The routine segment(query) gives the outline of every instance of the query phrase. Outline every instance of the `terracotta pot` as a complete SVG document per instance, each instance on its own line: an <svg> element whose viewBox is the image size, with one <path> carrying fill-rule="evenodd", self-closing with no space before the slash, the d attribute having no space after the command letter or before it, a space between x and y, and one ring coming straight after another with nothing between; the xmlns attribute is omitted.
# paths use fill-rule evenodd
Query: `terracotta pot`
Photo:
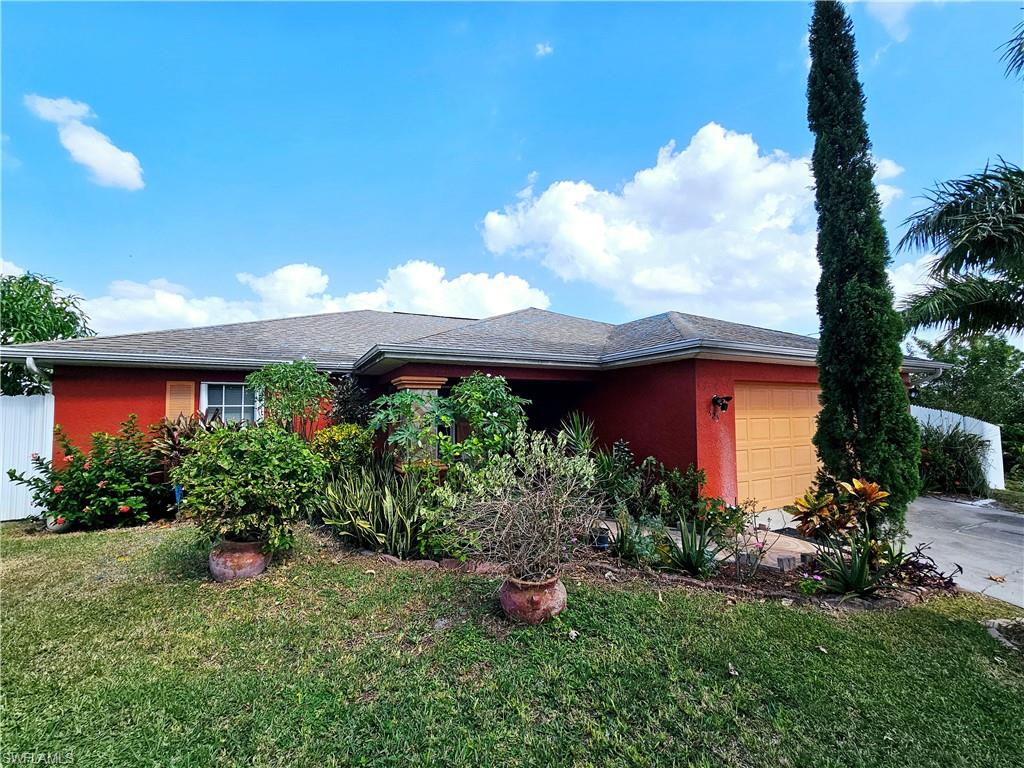
<svg viewBox="0 0 1024 768"><path fill-rule="evenodd" d="M253 577L265 571L269 564L271 556L263 551L263 542L244 542L223 540L212 548L209 557L209 569L215 581L222 582Z"/></svg>
<svg viewBox="0 0 1024 768"><path fill-rule="evenodd" d="M534 582L511 578L506 579L499 591L500 604L508 617L529 624L539 624L565 610L567 598L566 589L557 576L544 581Z"/></svg>
<svg viewBox="0 0 1024 768"><path fill-rule="evenodd" d="M72 523L66 520L62 522L58 523L56 518L52 516L46 516L45 525L47 531L55 533L62 533L67 531L72 527Z"/></svg>

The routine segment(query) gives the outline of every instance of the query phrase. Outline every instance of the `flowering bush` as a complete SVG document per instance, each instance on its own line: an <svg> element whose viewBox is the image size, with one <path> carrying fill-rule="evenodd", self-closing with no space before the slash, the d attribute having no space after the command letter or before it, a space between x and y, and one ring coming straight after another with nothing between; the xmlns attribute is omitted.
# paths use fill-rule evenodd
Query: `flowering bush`
<svg viewBox="0 0 1024 768"><path fill-rule="evenodd" d="M29 477L9 469L8 474L12 481L31 487L33 493L33 504L42 510L58 524L69 523L85 528L118 526L147 521L151 513L167 510L170 490L155 481L160 469L159 463L151 454L143 433L138 429L136 416L132 415L121 426L118 434L96 433L92 435L90 450L86 452L72 444L59 425L54 432L66 458L66 464L60 467L34 453L31 461L37 474Z"/></svg>
<svg viewBox="0 0 1024 768"><path fill-rule="evenodd" d="M439 457L447 465L459 460L478 466L487 461L489 457L509 451L518 430L526 425L525 406L530 402L513 394L504 377L476 372L454 385L443 404L452 423L466 425L469 433L460 441L453 441L447 433L440 435Z"/></svg>
<svg viewBox="0 0 1024 768"><path fill-rule="evenodd" d="M310 446L312 451L326 460L330 470L336 475L347 470L367 465L372 455L373 432L353 423L343 423L320 430L314 436Z"/></svg>
<svg viewBox="0 0 1024 768"><path fill-rule="evenodd" d="M183 486L185 514L196 520L203 529L213 537L264 542L269 550L288 549L293 542L291 523L312 510L316 496L321 490L327 467L323 459L311 452L302 437L273 424L236 431L221 429L197 435L192 444L193 451L171 473L173 481Z"/></svg>

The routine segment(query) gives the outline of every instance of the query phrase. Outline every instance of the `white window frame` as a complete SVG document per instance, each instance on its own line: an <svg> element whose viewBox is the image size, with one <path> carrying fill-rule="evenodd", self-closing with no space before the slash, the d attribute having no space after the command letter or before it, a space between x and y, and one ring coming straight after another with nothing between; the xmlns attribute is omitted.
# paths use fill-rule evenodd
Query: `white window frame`
<svg viewBox="0 0 1024 768"><path fill-rule="evenodd" d="M249 387L243 381L202 381L200 384L200 392L199 409L201 413L205 415L209 407L208 396L208 386L239 386L243 387L243 404L244 402L244 389ZM261 399L255 395L253 409L254 419L257 422L263 419L263 407Z"/></svg>

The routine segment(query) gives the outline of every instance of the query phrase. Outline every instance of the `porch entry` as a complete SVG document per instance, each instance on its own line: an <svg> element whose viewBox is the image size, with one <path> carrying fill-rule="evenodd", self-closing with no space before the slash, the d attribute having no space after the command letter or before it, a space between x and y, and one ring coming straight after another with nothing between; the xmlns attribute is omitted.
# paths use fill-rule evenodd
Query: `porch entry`
<svg viewBox="0 0 1024 768"><path fill-rule="evenodd" d="M753 498L763 507L775 509L789 504L810 487L818 467L818 460L812 441L815 428L815 418L820 408L818 400L820 390L814 385L751 383L737 383L735 390L736 457L738 500Z"/></svg>

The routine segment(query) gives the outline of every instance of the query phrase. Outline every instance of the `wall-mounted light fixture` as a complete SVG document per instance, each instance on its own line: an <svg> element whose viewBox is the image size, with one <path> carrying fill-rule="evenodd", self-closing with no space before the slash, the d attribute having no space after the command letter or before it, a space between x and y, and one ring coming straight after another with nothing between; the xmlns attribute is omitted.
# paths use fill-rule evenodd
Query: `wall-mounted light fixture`
<svg viewBox="0 0 1024 768"><path fill-rule="evenodd" d="M718 421L720 412L724 412L728 410L729 404L733 397L715 394L711 399L711 414L713 419Z"/></svg>

